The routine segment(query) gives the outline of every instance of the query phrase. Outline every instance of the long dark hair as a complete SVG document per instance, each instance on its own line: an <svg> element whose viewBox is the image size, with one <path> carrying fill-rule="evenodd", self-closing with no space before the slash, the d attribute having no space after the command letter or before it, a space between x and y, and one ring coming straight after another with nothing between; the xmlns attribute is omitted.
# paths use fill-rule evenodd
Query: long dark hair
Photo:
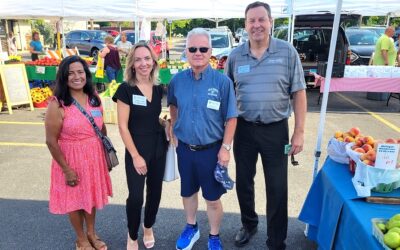
<svg viewBox="0 0 400 250"><path fill-rule="evenodd" d="M85 72L86 76L86 83L83 88L83 92L88 95L89 100L89 104L94 107L100 106L101 102L94 89L92 83L92 76L87 64L83 59L78 56L74 55L75 56L69 56L63 59L61 62L57 73L54 94L55 97L66 106L70 106L73 101L68 84L69 68L71 64L77 62L81 63Z"/></svg>

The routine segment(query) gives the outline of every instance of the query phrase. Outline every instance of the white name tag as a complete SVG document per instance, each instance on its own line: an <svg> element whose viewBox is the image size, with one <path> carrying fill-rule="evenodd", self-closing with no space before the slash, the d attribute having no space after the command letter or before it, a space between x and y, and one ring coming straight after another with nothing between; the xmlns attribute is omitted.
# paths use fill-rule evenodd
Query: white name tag
<svg viewBox="0 0 400 250"><path fill-rule="evenodd" d="M238 74L249 73L250 71L250 65L241 65L243 66L239 66L238 69Z"/></svg>
<svg viewBox="0 0 400 250"><path fill-rule="evenodd" d="M91 115L94 117L102 117L101 111L99 110L91 110Z"/></svg>
<svg viewBox="0 0 400 250"><path fill-rule="evenodd" d="M207 107L207 108L211 109L216 110L218 111L220 106L220 102L211 100L208 100Z"/></svg>
<svg viewBox="0 0 400 250"><path fill-rule="evenodd" d="M132 98L132 103L135 105L143 106L147 106L147 102L146 97L138 95L133 95Z"/></svg>

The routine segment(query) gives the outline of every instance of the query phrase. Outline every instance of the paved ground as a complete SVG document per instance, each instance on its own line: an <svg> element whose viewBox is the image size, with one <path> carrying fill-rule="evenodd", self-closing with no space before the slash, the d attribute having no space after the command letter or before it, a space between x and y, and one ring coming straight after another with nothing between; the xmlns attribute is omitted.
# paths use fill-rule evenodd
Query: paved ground
<svg viewBox="0 0 400 250"><path fill-rule="evenodd" d="M48 213L48 202L50 154L44 144L44 132L43 119L45 110L36 110L32 112L20 107L12 116L4 111L0 113L0 222L0 249L73 249L75 237L66 216L56 216ZM325 148L328 140L336 130L347 130L353 126L358 126L364 134L369 134L377 138L400 138L400 105L399 100L392 99L388 108L384 101L367 101L365 93L338 93L330 95L322 145L321 166L326 156ZM289 250L301 249L308 250L317 249L316 245L304 238L304 224L297 219L312 180L312 171L314 163L314 153L320 116L320 107L317 103L318 91L308 89L308 110L305 149L303 153L295 158L301 163L298 167L289 166L289 227L287 243ZM122 164L111 173L114 191L114 197L110 199L110 205L98 213L97 224L98 232L109 245L109 249L124 249L126 241L125 201L127 193L123 161L124 146L119 136L117 126L108 124L108 131L117 149ZM157 237L155 249L174 249L175 240L184 225L184 215L179 195L179 181L165 183L159 215L154 229ZM240 226L240 215L235 191L229 191L222 199L225 212L221 233L225 249L236 249L233 244L234 235ZM259 231L245 249L265 249L266 232L264 183L262 177L260 161L256 178L256 207L260 217ZM206 223L206 216L204 202L200 202L198 219L202 235L194 249L205 249L208 227ZM234 160L230 167L230 174L235 178ZM293 118L289 122L293 129Z"/></svg>

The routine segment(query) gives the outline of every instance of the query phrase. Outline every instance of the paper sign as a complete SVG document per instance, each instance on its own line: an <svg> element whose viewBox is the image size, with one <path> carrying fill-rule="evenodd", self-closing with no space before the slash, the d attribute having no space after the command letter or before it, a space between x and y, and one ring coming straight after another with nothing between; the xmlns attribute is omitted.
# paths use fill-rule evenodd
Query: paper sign
<svg viewBox="0 0 400 250"><path fill-rule="evenodd" d="M395 169L396 167L400 144L378 144L376 157L375 166L376 168L389 169Z"/></svg>
<svg viewBox="0 0 400 250"><path fill-rule="evenodd" d="M177 74L179 71L179 70L175 68L171 68L173 69L170 69L170 72L173 76L173 74Z"/></svg>
<svg viewBox="0 0 400 250"><path fill-rule="evenodd" d="M35 70L37 74L45 74L45 67L41 66L36 66Z"/></svg>

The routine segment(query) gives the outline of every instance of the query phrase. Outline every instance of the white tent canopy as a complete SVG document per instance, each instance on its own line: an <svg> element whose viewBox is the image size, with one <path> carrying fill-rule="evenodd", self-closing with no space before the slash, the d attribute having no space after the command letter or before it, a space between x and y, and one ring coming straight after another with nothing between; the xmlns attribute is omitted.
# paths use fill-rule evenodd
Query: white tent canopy
<svg viewBox="0 0 400 250"><path fill-rule="evenodd" d="M25 1L22 5L19 1L0 0L0 17L7 19L19 19L40 18L57 19L62 17L66 20L85 20L106 21L130 21L135 19L135 17L180 19L191 18L239 18L244 17L244 11L246 6L254 0L213 0L191 1L171 0L167 1L163 0L117 0L113 2L106 0L87 1L77 0L33 0ZM326 11L335 12L337 4L336 0L266 0L270 5L272 9L272 16L276 18L290 15L290 3L293 2L294 11L294 15L316 13L322 11ZM399 1L387 0L344 0L343 4L342 11L350 12L365 15L385 15L390 12L400 12L400 6Z"/></svg>

